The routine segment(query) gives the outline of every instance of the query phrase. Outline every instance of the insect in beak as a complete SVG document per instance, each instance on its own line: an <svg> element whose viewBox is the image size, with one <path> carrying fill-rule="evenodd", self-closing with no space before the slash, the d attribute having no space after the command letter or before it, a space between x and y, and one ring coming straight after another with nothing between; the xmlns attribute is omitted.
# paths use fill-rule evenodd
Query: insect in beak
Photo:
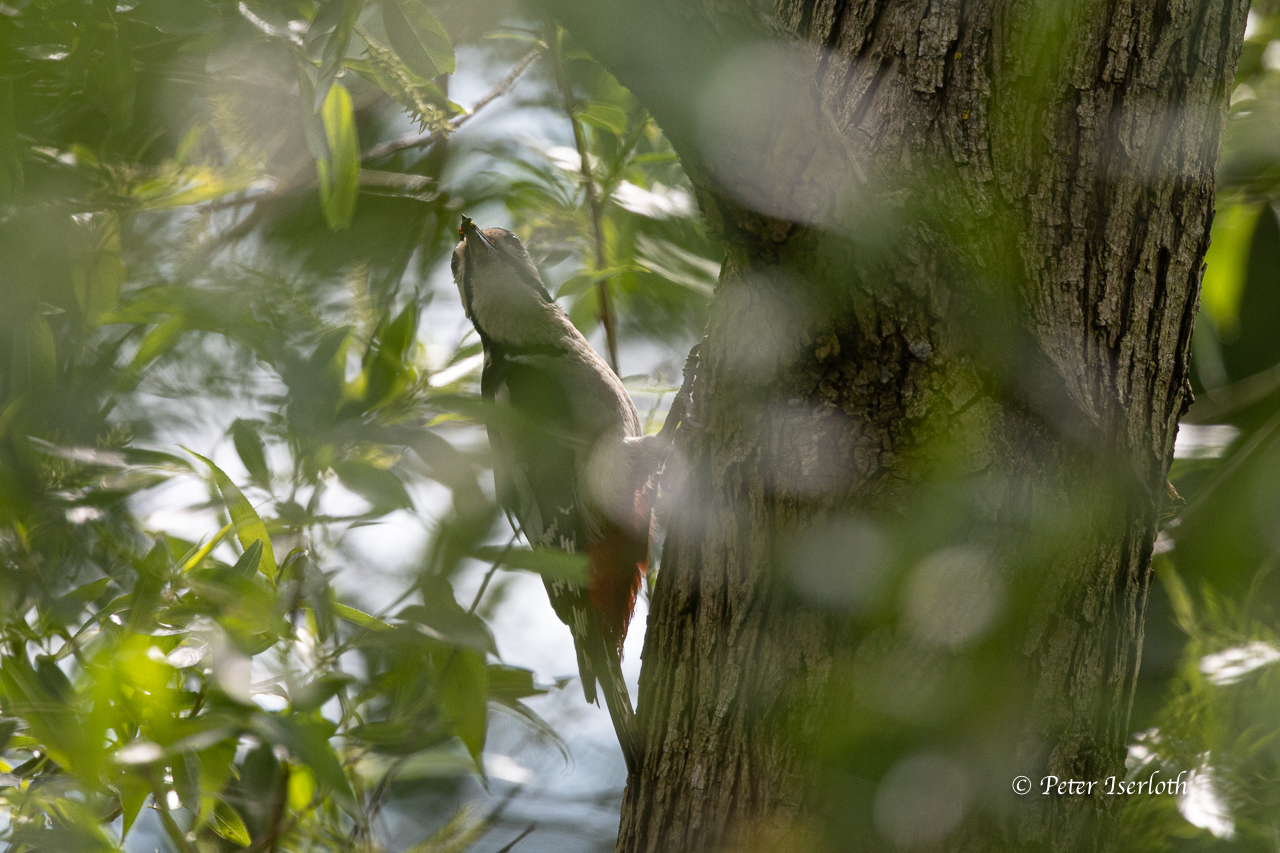
<svg viewBox="0 0 1280 853"><path fill-rule="evenodd" d="M497 249L492 242L476 227L474 223L469 217L463 216L459 232L460 238L467 240L468 246L472 246L471 238L475 237L480 244L491 250Z"/></svg>

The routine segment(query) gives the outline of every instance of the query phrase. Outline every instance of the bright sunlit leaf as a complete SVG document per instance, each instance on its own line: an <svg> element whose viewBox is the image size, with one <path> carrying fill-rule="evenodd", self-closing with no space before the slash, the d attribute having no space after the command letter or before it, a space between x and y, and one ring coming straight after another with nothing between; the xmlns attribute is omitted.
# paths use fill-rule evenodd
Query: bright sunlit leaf
<svg viewBox="0 0 1280 853"><path fill-rule="evenodd" d="M1228 338L1234 334L1238 326L1238 310L1243 292L1253 234L1259 218L1266 206L1260 203L1224 204L1216 213L1211 234L1211 244L1205 260L1206 267L1201 290L1201 304L1217 327L1221 337Z"/></svg>
<svg viewBox="0 0 1280 853"><path fill-rule="evenodd" d="M351 99L344 85L335 83L330 89L321 109L321 116L329 157L317 160L321 203L327 224L333 231L350 227L355 211L359 188L360 156L359 145Z"/></svg>
<svg viewBox="0 0 1280 853"><path fill-rule="evenodd" d="M269 535L261 518L244 495L225 473L210 460L192 451L188 450L210 468L228 511L241 546L247 551L254 543L261 543L262 553L258 567L260 572L270 579L275 577L277 566Z"/></svg>

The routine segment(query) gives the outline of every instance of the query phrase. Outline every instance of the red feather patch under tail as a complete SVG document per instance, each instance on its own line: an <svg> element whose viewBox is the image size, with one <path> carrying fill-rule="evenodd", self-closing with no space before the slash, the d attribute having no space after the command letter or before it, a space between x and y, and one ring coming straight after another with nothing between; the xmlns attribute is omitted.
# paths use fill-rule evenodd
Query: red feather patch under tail
<svg viewBox="0 0 1280 853"><path fill-rule="evenodd" d="M606 523L603 537L588 545L589 567L588 595L598 615L601 632L610 648L620 656L640 586L643 573L647 570L648 552L648 526L641 534L610 522Z"/></svg>

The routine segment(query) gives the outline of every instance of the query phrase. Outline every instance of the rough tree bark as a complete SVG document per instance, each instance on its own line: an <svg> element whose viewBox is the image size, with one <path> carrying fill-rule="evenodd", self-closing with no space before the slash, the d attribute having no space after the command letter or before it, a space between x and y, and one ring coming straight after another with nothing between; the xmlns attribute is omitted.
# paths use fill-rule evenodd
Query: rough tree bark
<svg viewBox="0 0 1280 853"><path fill-rule="evenodd" d="M1245 20L1248 0L1096 0L1035 4L1013 0L786 0L748 15L718 3L549 3L554 14L652 110L681 153L711 227L728 248L695 387L697 430L682 431L686 474L671 520L648 625L639 707L647 753L625 796L618 851L813 849L827 780L815 769L813 743L861 687L847 661L867 639L858 626L798 600L778 573L779 554L824 519L857 507L910 518L923 485L945 474L966 487L969 521L1025 594L1006 639L1021 685L1007 709L1009 755L990 776L1006 788L1014 773L1097 779L1123 769L1129 702L1140 657L1151 548L1179 417L1188 402L1189 345L1212 212L1220 132ZM1099 797L1041 798L1009 809L978 793L964 822L937 848L1109 849L1117 804ZM799 79L812 104L770 123L735 117L708 124L705 113L734 98L687 95L706 80L751 76L736 47L759 59L761 36L804 46L809 60L749 83ZM893 235L876 243L858 235L891 218ZM736 163L726 161L716 133L734 135ZM935 446L958 431L958 447L939 463ZM850 848L879 849L883 841L843 838ZM779 107L765 95L748 112Z"/></svg>

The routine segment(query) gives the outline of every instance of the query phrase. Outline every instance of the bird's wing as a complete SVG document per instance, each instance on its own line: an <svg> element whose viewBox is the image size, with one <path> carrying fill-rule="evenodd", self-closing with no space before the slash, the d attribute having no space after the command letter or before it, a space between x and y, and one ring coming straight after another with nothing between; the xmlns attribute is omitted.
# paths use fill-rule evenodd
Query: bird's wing
<svg viewBox="0 0 1280 853"><path fill-rule="evenodd" d="M490 443L495 456L495 480L499 501L532 546L556 548L571 554L585 554L594 526L582 503L577 473L584 453L582 437L575 433L569 392L556 354L502 352L498 349L489 360L482 381L482 392L497 404L488 425ZM588 651L590 641L600 633L587 586L560 579L543 579L556 615L569 627L574 638L586 700L596 701L595 681L598 663Z"/></svg>
<svg viewBox="0 0 1280 853"><path fill-rule="evenodd" d="M500 502L516 520L532 547L549 547L589 556L589 586L549 577L543 579L554 610L572 634L586 701L596 703L598 681L629 764L635 759L634 715L620 667L621 644L639 586L640 571L647 559L648 521L641 534L603 514L585 491L584 478L596 440L622 420L621 406L604 396L612 391L589 385L598 379L591 370L573 370L573 361L555 353L495 351L488 360L482 380L482 392L496 403L488 431L495 457L495 477Z"/></svg>
<svg viewBox="0 0 1280 853"><path fill-rule="evenodd" d="M515 517L532 546L559 548L569 553L582 553L589 539L596 531L582 504L578 474L588 450L588 437L582 435L573 413L571 392L556 355L539 353L515 353L498 351L488 360L482 380L483 394L496 403L487 426L494 454L499 501Z"/></svg>

